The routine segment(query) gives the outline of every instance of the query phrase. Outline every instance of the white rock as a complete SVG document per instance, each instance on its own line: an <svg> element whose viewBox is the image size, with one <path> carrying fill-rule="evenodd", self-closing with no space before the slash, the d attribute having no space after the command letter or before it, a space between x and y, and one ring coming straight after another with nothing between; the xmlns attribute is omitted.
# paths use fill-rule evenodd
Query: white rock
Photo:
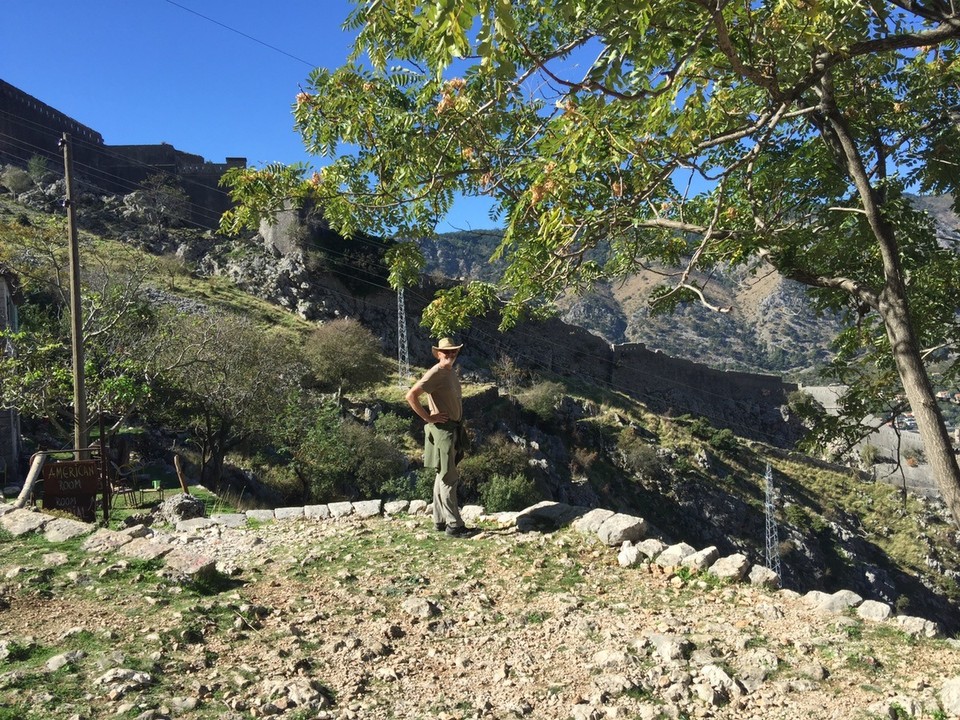
<svg viewBox="0 0 960 720"><path fill-rule="evenodd" d="M750 566L750 562L746 556L742 554L734 554L720 559L710 566L709 572L721 580L730 580L738 583L744 576Z"/></svg>
<svg viewBox="0 0 960 720"><path fill-rule="evenodd" d="M828 600L830 598L830 594L819 590L811 590L803 595L803 602L813 607L818 607Z"/></svg>
<svg viewBox="0 0 960 720"><path fill-rule="evenodd" d="M411 501L409 506L408 511L411 515L421 514L425 513L429 503L423 500L417 499Z"/></svg>
<svg viewBox="0 0 960 720"><path fill-rule="evenodd" d="M354 514L362 518L367 518L376 517L382 514L383 501L379 499L374 500L358 501L353 503L353 508Z"/></svg>
<svg viewBox="0 0 960 720"><path fill-rule="evenodd" d="M327 504L332 518L339 518L348 516L354 512L353 504L349 502L335 502Z"/></svg>
<svg viewBox="0 0 960 720"><path fill-rule="evenodd" d="M780 583L780 578L778 574L771 569L761 565L754 565L751 569L748 576L750 584L769 589L774 589L779 587Z"/></svg>
<svg viewBox="0 0 960 720"><path fill-rule="evenodd" d="M276 508L274 511L275 520L290 520L302 518L304 517L304 508L301 506L293 506L291 507L286 507Z"/></svg>
<svg viewBox="0 0 960 720"><path fill-rule="evenodd" d="M719 557L719 550L714 546L710 546L701 550L688 555L681 560L681 565L692 569L699 572L704 570L711 566Z"/></svg>
<svg viewBox="0 0 960 720"><path fill-rule="evenodd" d="M473 523L485 515L485 510L484 506L472 504L473 505L466 505L460 508L461 518L466 522Z"/></svg>
<svg viewBox="0 0 960 720"><path fill-rule="evenodd" d="M626 541L637 542L644 536L648 525L643 518L620 513L616 513L603 521L597 531L597 535L602 542L609 546L616 546Z"/></svg>
<svg viewBox="0 0 960 720"><path fill-rule="evenodd" d="M637 564L640 560L641 554L637 546L625 544L618 554L618 562L621 567L630 567Z"/></svg>
<svg viewBox="0 0 960 720"><path fill-rule="evenodd" d="M943 707L944 712L949 716L960 716L960 675L946 680L942 683L939 694L940 701Z"/></svg>
<svg viewBox="0 0 960 720"><path fill-rule="evenodd" d="M667 547L655 560L656 564L662 567L672 567L680 565L683 559L697 552L691 545L682 542Z"/></svg>
<svg viewBox="0 0 960 720"><path fill-rule="evenodd" d="M700 676L714 688L723 692L730 698L738 696L743 693L736 682L724 669L717 665L713 664L704 665L700 670Z"/></svg>
<svg viewBox="0 0 960 720"><path fill-rule="evenodd" d="M389 501L384 504L384 512L387 516L391 516L401 514L407 512L411 502L404 500L395 500L393 501Z"/></svg>
<svg viewBox="0 0 960 720"><path fill-rule="evenodd" d="M893 612L891 606L885 603L873 600L865 600L857 609L857 615L862 619L878 622L887 620L892 616Z"/></svg>
<svg viewBox="0 0 960 720"><path fill-rule="evenodd" d="M903 615L894 616L892 620L897 626L906 633L913 636L922 636L930 638L935 638L940 637L942 633L938 624L932 621L919 617Z"/></svg>
<svg viewBox="0 0 960 720"><path fill-rule="evenodd" d="M574 529L583 534L595 534L605 520L616 514L610 510L599 508L590 511L573 521L572 526Z"/></svg>
<svg viewBox="0 0 960 720"><path fill-rule="evenodd" d="M883 699L870 705L867 709L872 715L893 720L897 720L902 717L913 718L917 718L922 717L923 706L916 699L903 695L898 695ZM905 717L902 713L906 713Z"/></svg>
<svg viewBox="0 0 960 720"><path fill-rule="evenodd" d="M636 546L641 553L651 560L664 551L667 547L667 544L656 538L648 538L636 544Z"/></svg>
<svg viewBox="0 0 960 720"><path fill-rule="evenodd" d="M326 519L330 517L330 511L328 505L323 504L304 505L304 517L314 519Z"/></svg>
<svg viewBox="0 0 960 720"><path fill-rule="evenodd" d="M422 598L412 597L405 600L401 606L404 612L411 616L424 619L439 615L439 609L431 602Z"/></svg>

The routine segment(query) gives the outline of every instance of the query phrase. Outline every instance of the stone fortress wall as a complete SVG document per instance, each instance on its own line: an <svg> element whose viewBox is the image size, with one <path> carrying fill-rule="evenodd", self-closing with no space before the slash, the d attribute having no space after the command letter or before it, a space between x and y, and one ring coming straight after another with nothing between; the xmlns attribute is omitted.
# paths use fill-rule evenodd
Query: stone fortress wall
<svg viewBox="0 0 960 720"><path fill-rule="evenodd" d="M215 228L222 213L231 206L228 195L219 186L219 179L229 167L246 167L246 159L241 157L226 158L224 163L209 163L201 156L183 152L166 143L138 145L106 145L101 134L0 79L0 162L25 166L31 157L38 156L46 158L51 169L62 167L62 153L58 144L64 132L71 136L75 175L101 194L129 194L150 176L159 172L167 172L180 178L183 190L191 200L191 222L201 227Z"/></svg>

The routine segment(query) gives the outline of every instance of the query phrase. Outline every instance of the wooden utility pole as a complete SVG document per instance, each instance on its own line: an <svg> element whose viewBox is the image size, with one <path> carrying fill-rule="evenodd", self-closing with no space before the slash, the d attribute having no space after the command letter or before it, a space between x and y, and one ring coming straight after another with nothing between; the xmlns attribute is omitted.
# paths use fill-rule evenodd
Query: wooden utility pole
<svg viewBox="0 0 960 720"><path fill-rule="evenodd" d="M84 355L82 325L82 312L80 288L80 273L79 252L72 176L73 172L71 147L69 135L64 133L60 141L64 159L66 193L65 206L67 213L69 257L70 267L70 296L72 339L72 353L74 396L74 446L77 450L74 457L78 460L85 459L90 455L86 450L88 446L87 412L84 379Z"/></svg>

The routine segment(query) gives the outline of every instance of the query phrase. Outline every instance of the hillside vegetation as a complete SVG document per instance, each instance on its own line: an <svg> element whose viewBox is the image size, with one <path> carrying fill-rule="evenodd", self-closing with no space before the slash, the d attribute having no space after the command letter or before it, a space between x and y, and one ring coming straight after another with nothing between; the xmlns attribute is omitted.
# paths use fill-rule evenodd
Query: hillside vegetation
<svg viewBox="0 0 960 720"><path fill-rule="evenodd" d="M370 355L378 340L371 330L342 317L352 298L332 293L319 324L242 291L229 280L230 262L267 263L258 238L229 243L180 227L156 235L90 201L97 234L83 233L88 258L102 258L95 273L88 269L87 288L102 287L91 299L113 298L106 288L133 287L142 316L125 326L127 345L107 342L109 331L94 337L104 352L92 353L129 393L96 383L113 437L130 445L144 472L174 487L172 459L180 457L191 480L199 480L239 508L375 498L428 499L431 479L419 464L422 435L403 399L404 388L387 361L374 368L331 367L319 361L332 355ZM665 539L747 553L754 561L763 561L765 534L764 477L768 462L779 494L776 504L784 585L800 590L848 588L921 616L935 616L950 628L960 597L957 536L938 505L899 495L893 487L865 481L856 472L738 438L694 416L660 417L622 394L542 374L521 373L505 358L467 372L465 405L474 447L462 466L462 502L479 502L490 511L518 509L545 497L573 504L625 511L645 517ZM33 209L0 197L4 259L25 279L24 325L37 337L63 337L64 317L51 281L23 251L23 241L54 221ZM68 446L69 399L56 408L24 407L24 429L29 448ZM324 248L319 247L309 277L316 287L339 287L324 271ZM177 351L197 347L194 364L176 365ZM65 346L56 357L35 356L62 374ZM114 282L96 286L92 279L111 275ZM121 281L136 269L138 283Z"/></svg>

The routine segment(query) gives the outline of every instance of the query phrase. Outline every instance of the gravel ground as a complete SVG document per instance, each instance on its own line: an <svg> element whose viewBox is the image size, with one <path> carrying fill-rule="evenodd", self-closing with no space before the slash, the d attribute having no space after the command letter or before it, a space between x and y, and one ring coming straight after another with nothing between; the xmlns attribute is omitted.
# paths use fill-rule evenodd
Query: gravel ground
<svg viewBox="0 0 960 720"><path fill-rule="evenodd" d="M48 647L42 662L0 660L0 704L30 709L27 718L296 718L643 718L952 718L952 683L960 683L960 653L956 641L919 638L845 614L823 614L794 594L720 583L648 565L620 568L614 551L567 529L551 533L518 533L515 528L489 529L465 540L436 533L425 518L288 522L243 529L209 528L176 539L199 556L212 556L229 581L202 595L110 554L67 559L52 545L12 567L1 560L0 648ZM50 588L37 593L33 579L46 567L71 569L53 577ZM91 637L90 648L57 664L78 637Z"/></svg>

